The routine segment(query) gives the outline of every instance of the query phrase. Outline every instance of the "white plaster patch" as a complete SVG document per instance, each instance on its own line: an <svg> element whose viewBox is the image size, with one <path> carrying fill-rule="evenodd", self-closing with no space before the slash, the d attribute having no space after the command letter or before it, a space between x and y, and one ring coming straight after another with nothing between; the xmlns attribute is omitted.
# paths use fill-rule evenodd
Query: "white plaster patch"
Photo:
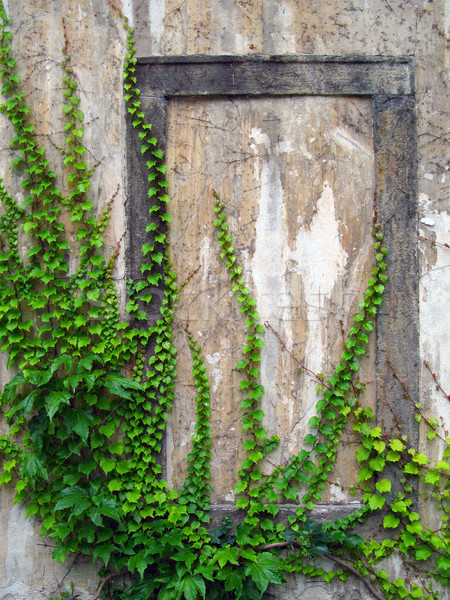
<svg viewBox="0 0 450 600"><path fill-rule="evenodd" d="M428 180L432 180L434 179L434 175L431 173L425 173L424 176L424 178Z"/></svg>
<svg viewBox="0 0 450 600"><path fill-rule="evenodd" d="M321 372L324 359L325 344L323 327L321 323L326 300L331 294L335 285L347 262L347 254L341 244L339 234L339 224L336 218L333 192L327 181L324 181L322 194L317 203L317 209L309 228L300 226L296 239L296 247L291 252L291 258L295 263L295 269L302 279L308 323L308 335L305 353L305 359L309 368L316 372Z"/></svg>
<svg viewBox="0 0 450 600"><path fill-rule="evenodd" d="M151 0L149 3L149 19L150 35L152 39L152 43L159 46L160 42L164 29L165 1L166 0Z"/></svg>
<svg viewBox="0 0 450 600"><path fill-rule="evenodd" d="M211 390L214 395L222 380L223 376L222 370L217 367L212 370L211 375ZM206 357L207 362L211 365L215 365L220 359L220 355L218 352L214 352L214 354L207 354Z"/></svg>
<svg viewBox="0 0 450 600"><path fill-rule="evenodd" d="M429 205L430 199L428 195L424 193L420 193L418 198L419 202L419 205L424 209L422 210L427 210Z"/></svg>
<svg viewBox="0 0 450 600"><path fill-rule="evenodd" d="M168 483L171 488L173 485L173 476L174 470L173 465L172 458L174 454L174 440L172 422L172 411L169 410L166 425L166 450L167 454L166 467L166 479Z"/></svg>
<svg viewBox="0 0 450 600"><path fill-rule="evenodd" d="M211 242L210 238L207 236L201 240L200 245L199 257L201 263L204 276L206 276L208 270L210 253Z"/></svg>
<svg viewBox="0 0 450 600"><path fill-rule="evenodd" d="M212 383L211 389L212 393L216 392L222 380L223 376L222 370L215 367L212 371L211 375Z"/></svg>
<svg viewBox="0 0 450 600"><path fill-rule="evenodd" d="M228 502L234 502L235 500L235 492L234 490L230 490L230 492L225 496L225 500Z"/></svg>
<svg viewBox="0 0 450 600"><path fill-rule="evenodd" d="M270 35L272 39L273 48L275 53L296 53L296 37L293 33L288 33L289 29L292 25L293 21L293 11L291 6L286 2L279 1L273 3L274 10L271 15L272 25L274 31Z"/></svg>
<svg viewBox="0 0 450 600"><path fill-rule="evenodd" d="M421 355L429 364L432 371L438 374L439 380L444 389L448 389L450 382L450 364L448 360L450 353L450 338L448 334L450 327L450 302L448 294L442 293L446 288L450 270L448 250L437 245L435 248L436 258L434 263L427 266L420 279L420 331ZM430 416L440 415L446 423L450 423L450 408L448 402L438 389L437 391L429 375L424 373L424 382L429 381L429 387L425 392L429 400ZM427 209L421 222L433 222L433 230L436 234L435 241L444 243L449 239L450 227L450 216L446 211L440 212Z"/></svg>
<svg viewBox="0 0 450 600"><path fill-rule="evenodd" d="M423 224L431 227L435 225L435 221L431 218L427 217L421 219L421 223L423 223Z"/></svg>
<svg viewBox="0 0 450 600"><path fill-rule="evenodd" d="M445 26L446 36L449 37L450 35L450 0L445 0L444 10L445 20Z"/></svg>
<svg viewBox="0 0 450 600"><path fill-rule="evenodd" d="M248 37L239 33L235 32L234 41L234 46L235 44L234 51L238 54L246 54L249 48L250 43Z"/></svg>
<svg viewBox="0 0 450 600"><path fill-rule="evenodd" d="M290 322L291 306L280 308L279 301L287 295L285 274L289 251L287 236L286 208L284 194L281 182L280 166L276 152L272 151L269 136L257 128L253 128L250 137L256 141L253 147L255 153L254 170L255 183L260 186L259 209L255 229L256 234L254 255L251 261L251 269L257 303L262 321L277 322L281 319ZM261 382L266 391L264 406L265 416L264 425L272 430L276 422L275 403L278 393L276 384L281 350L279 344L271 344L264 347L261 357ZM282 332L288 346L292 345L292 330ZM266 148L263 152L257 147L262 145Z"/></svg>
<svg viewBox="0 0 450 600"><path fill-rule="evenodd" d="M304 142L301 142L299 148L300 151L307 160L310 160L314 158L314 157L308 150Z"/></svg>
<svg viewBox="0 0 450 600"><path fill-rule="evenodd" d="M206 355L206 359L208 363L212 365L217 363L220 359L220 354L219 352L215 352L212 356L211 354Z"/></svg>
<svg viewBox="0 0 450 600"><path fill-rule="evenodd" d="M133 27L133 0L122 0L122 11L127 18L130 26Z"/></svg>
<svg viewBox="0 0 450 600"><path fill-rule="evenodd" d="M10 510L8 522L8 544L5 562L5 570L7 578L10 583L29 581L33 574L34 566L29 546L29 542L32 538L34 533L31 519L25 519L26 509L23 504L16 504Z"/></svg>
<svg viewBox="0 0 450 600"><path fill-rule="evenodd" d="M307 587L305 591L298 597L298 600L332 600L331 596L323 586L313 585L311 587Z"/></svg>
<svg viewBox="0 0 450 600"><path fill-rule="evenodd" d="M291 153L294 149L291 140L285 140L277 142L275 149L275 152L279 154L284 153Z"/></svg>
<svg viewBox="0 0 450 600"><path fill-rule="evenodd" d="M348 500L347 496L345 494L340 486L333 483L330 487L330 494L333 500L337 501L338 502L347 502Z"/></svg>
<svg viewBox="0 0 450 600"><path fill-rule="evenodd" d="M21 582L18 581L14 583L5 587L2 586L0 589L0 600L4 598L8 600L23 598L28 597L27 595L30 591L30 587Z"/></svg>
<svg viewBox="0 0 450 600"><path fill-rule="evenodd" d="M250 138L254 139L255 143L258 144L263 144L265 145L268 150L270 146L270 142L269 137L266 133L264 133L258 128L254 127L251 131Z"/></svg>

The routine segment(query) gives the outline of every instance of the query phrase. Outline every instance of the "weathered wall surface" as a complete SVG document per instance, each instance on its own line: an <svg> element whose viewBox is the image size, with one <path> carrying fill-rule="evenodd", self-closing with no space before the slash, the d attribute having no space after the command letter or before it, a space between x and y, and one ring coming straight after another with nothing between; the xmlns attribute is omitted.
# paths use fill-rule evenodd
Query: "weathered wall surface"
<svg viewBox="0 0 450 600"><path fill-rule="evenodd" d="M370 237L373 191L373 150L370 100L322 97L262 98L258 99L184 100L169 102L167 166L174 173L172 191L172 249L175 267L182 282L200 265L201 270L183 290L177 317L180 326L186 322L201 344L212 371L213 468L212 472L213 502L234 501L234 486L243 457L238 394L240 376L235 368L245 344L245 328L235 298L230 296L229 279L220 261L213 223L212 184L227 206L234 243L249 286L255 295L262 323L270 323L288 347L311 371L329 373L340 357L342 341L339 320L348 328L372 268ZM262 404L266 417L263 423L269 435L277 434L282 442L265 467L270 471L274 462L286 464L302 442L316 403L315 381L307 374L298 375L299 364L284 350L269 328L261 363L262 383L266 391ZM195 418L186 407L193 408L189 352L180 334L179 399L172 414L168 455L173 471L172 482L177 488L185 477L185 458ZM346 456L347 467L343 474L347 485L355 482L355 470ZM373 382L373 373L360 373L365 381Z"/></svg>
<svg viewBox="0 0 450 600"><path fill-rule="evenodd" d="M92 165L100 162L92 181L92 194L99 215L120 185L107 237L105 252L111 255L126 228L124 216L125 186L124 111L122 93L123 28L105 0L69 0L65 1L27 0L11 0L5 5L13 22L13 54L23 81L39 141L46 148L50 162L57 165L61 162L60 152L65 136L63 130L61 63L64 44L63 23L64 18L69 40L69 51L76 69L81 108L89 124L85 129L84 141L89 151L88 160ZM5 600L47 599L52 596L59 597L58 589L73 582L82 599L91 598L98 582L97 569L93 568L90 560L75 561L73 556L65 564L57 565L51 560L52 540L43 541L39 536L40 523L31 519L25 520L25 507L13 505L14 491L4 487L0 488L0 599ZM9 143L14 133L2 114L0 124L0 174L9 190L23 201L23 195L9 168L10 157ZM120 287L124 277L124 260L120 259L115 276ZM2 360L0 376L2 386L10 376Z"/></svg>
<svg viewBox="0 0 450 600"><path fill-rule="evenodd" d="M317 372L328 372L340 348L339 319L348 320L365 280L373 182L373 154L369 99L308 99L175 101L169 106L168 154L174 223L172 231L173 252L181 281L200 264L200 270L187 287L180 302L178 340L181 355L178 394L168 441L170 477L175 485L181 480L192 427L193 397L186 342L181 329L187 319L204 348L215 400L213 411L215 501L232 501L234 472L240 458L237 413L225 391L234 383L243 330L229 331L240 317L218 260L211 220L211 186L223 196L244 268L258 300L261 317L278 330L289 348ZM223 54L291 54L415 56L416 75L419 218L421 355L449 388L448 250L430 242L447 242L450 225L448 194L448 93L446 81L450 10L445 0L428 1L378 0L323 0L319 3L306 0L124 0L123 8L135 25L138 55ZM57 146L62 144L59 63L63 46L62 17L66 20L70 50L80 85L82 109L91 121L84 138L95 163L103 159L92 184L99 211L120 185L108 241L111 250L126 228L123 205L126 197L125 140L120 70L123 51L123 31L105 0L8 0L15 35L14 50L42 139L53 160L59 161ZM25 520L22 507L13 507L12 493L0 487L0 600L45 599L56 593L58 585L73 581L85 600L95 589L96 571L86 563L53 565L50 548L39 545L39 523ZM276 461L288 457L301 440L313 401L314 385L304 376L301 388L293 361L272 338L263 359L269 429L284 439ZM366 593L357 583L334 589L300 580L291 580L279 597L300 600L329 600L333 598L364 598ZM421 366L422 403L430 415L440 414L449 424L448 402L436 391L429 372ZM13 185L8 167L9 127L1 120L0 176ZM334 485L326 497L331 501L349 500L340 487ZM373 367L369 359L360 378L370 382ZM123 261L118 261L117 281L124 278ZM2 366L1 382L9 376Z"/></svg>

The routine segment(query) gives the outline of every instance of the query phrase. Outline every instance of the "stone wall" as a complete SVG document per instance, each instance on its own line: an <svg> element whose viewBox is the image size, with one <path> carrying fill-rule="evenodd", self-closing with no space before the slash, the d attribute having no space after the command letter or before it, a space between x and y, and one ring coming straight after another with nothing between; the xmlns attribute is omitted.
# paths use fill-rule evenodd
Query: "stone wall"
<svg viewBox="0 0 450 600"><path fill-rule="evenodd" d="M371 260L368 256L371 209L375 180L371 99L306 95L302 97L176 99L168 103L166 143L174 222L171 234L174 261L181 280L200 267L181 297L176 333L180 356L178 388L167 441L167 477L176 487L183 478L193 419L193 397L187 344L182 329L187 320L203 346L213 390L213 502L220 504L232 503L235 473L240 457L238 410L231 389L237 390L235 365L244 334L238 309L230 297L226 274L218 261L211 216L211 187L218 191L227 207L236 247L257 300L261 318L277 330L289 349L315 371L327 373L340 353L339 319L348 323L364 287ZM448 313L445 290L448 285L448 249L432 246L431 241L448 242L448 94L445 77L448 66L449 7L445 0L412 2L397 0L324 0L320 3L303 0L124 0L123 9L134 25L138 57L190 55L240 55L410 56L415 59L417 138L418 235L416 244L419 250L420 354L449 388ZM107 252L132 224L126 222L125 202L130 202L126 156L126 129L121 87L123 29L105 0L8 0L8 10L13 21L14 49L36 123L52 161L61 160L57 147L62 144L60 75L63 17L69 34L69 49L80 85L81 108L91 122L84 137L94 162L100 161L92 186L99 212L120 185L109 232ZM11 492L0 487L0 600L44 599L57 594L58 587L73 581L83 600L91 597L96 585L96 570L85 561L69 559L64 565L56 565L50 560L51 549L38 537L39 523L24 519L24 508L14 505ZM267 429L283 438L275 461L285 461L301 441L315 401L313 380L297 373L297 365L270 331L263 361ZM362 585L350 581L328 588L323 584L292 578L276 597L303 600L358 599L368 596ZM420 397L427 413L450 420L447 403L435 389L429 372L418 364ZM16 185L8 168L10 128L2 119L0 174L10 186ZM335 482L348 485L355 477L349 444L340 457ZM367 403L376 404L374 347L360 375L368 383ZM331 485L325 499L332 505L347 504L353 499L338 485ZM119 287L126 275L125 257L121 255L115 275ZM2 384L10 375L2 365Z"/></svg>

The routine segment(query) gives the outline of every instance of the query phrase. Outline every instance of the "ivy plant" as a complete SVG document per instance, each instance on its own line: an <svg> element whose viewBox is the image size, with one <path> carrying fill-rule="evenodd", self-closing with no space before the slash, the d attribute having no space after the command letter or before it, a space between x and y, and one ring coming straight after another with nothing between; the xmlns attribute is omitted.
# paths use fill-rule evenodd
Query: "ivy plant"
<svg viewBox="0 0 450 600"><path fill-rule="evenodd" d="M443 423L423 415L421 404L415 404L416 416L426 430L426 440L440 460L429 459L425 448L414 448L402 431L400 417L395 415L396 429L388 431L373 423L374 414L359 401L364 387L355 380L387 285L387 250L383 245L383 234L375 211L372 231L375 253L373 273L345 341L340 362L329 377L318 376L316 415L311 418L303 446L285 465L276 465L270 474L263 474L260 462L271 454L281 440L264 431L260 366L266 332L233 245L226 204L214 191L210 210L217 234L217 250L227 272L246 330L246 341L236 367L242 374L240 389L244 457L236 483L236 519L224 518L219 527L211 528L211 474L210 385L201 347L186 326L195 390L196 421L185 481L179 490L171 489L163 477L161 456L167 419L175 398L177 355L171 332L181 286L170 260L167 171L161 150L143 111L137 81L133 31L118 7L109 5L125 26L124 94L128 115L147 168L149 209L148 238L142 248L141 279L127 281L127 319L121 321L117 290L112 276L119 249L108 255L104 245L104 234L117 193L107 199L101 216L96 216L90 179L99 165L91 164L83 142L85 122L69 52L70 29L63 23L65 45L62 60L62 113L65 135L62 170L52 170L44 148L39 144L11 49L10 21L0 0L0 76L2 84L2 111L14 128L12 167L20 180L24 198L20 203L0 182L0 344L14 375L1 391L0 406L8 432L0 437L1 483L15 486L16 502L26 502L28 516L39 518L41 533L54 541L53 559L63 561L69 552L90 556L100 567L100 582L96 596L125 600L261 599L269 585L281 585L289 572L330 581L356 576L376 599L418 598L435 599L450 580L449 481L450 438ZM317 524L310 516L333 472L340 439L348 421L361 439L356 451L363 507L343 519ZM421 495L432 504L441 521L433 531L422 520L416 501ZM146 314L156 285L164 291L157 320L149 323ZM357 526L378 515L380 532L364 540ZM280 503L287 500L297 506L285 522L280 516ZM405 402L414 402L393 367L389 364ZM395 575L384 565L394 555L398 563ZM69 262L69 249L77 259Z"/></svg>

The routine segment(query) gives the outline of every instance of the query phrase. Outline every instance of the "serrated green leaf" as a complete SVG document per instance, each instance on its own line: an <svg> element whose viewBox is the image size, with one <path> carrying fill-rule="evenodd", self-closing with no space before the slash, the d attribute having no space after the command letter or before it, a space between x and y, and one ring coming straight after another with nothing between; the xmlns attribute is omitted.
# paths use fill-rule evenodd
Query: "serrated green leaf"
<svg viewBox="0 0 450 600"><path fill-rule="evenodd" d="M122 398L131 399L131 394L129 390L142 390L142 386L140 383L133 379L126 377L119 373L112 372L106 375L102 381L103 385L112 393Z"/></svg>
<svg viewBox="0 0 450 600"><path fill-rule="evenodd" d="M66 391L58 391L51 391L45 399L45 403L48 416L51 421L53 417L59 409L61 405L69 405L71 400L73 396L70 392Z"/></svg>
<svg viewBox="0 0 450 600"><path fill-rule="evenodd" d="M62 490L59 496L59 499L55 506L55 511L63 510L68 508L72 508L75 515L79 515L91 506L91 501L86 490L77 485L75 486L68 487Z"/></svg>

